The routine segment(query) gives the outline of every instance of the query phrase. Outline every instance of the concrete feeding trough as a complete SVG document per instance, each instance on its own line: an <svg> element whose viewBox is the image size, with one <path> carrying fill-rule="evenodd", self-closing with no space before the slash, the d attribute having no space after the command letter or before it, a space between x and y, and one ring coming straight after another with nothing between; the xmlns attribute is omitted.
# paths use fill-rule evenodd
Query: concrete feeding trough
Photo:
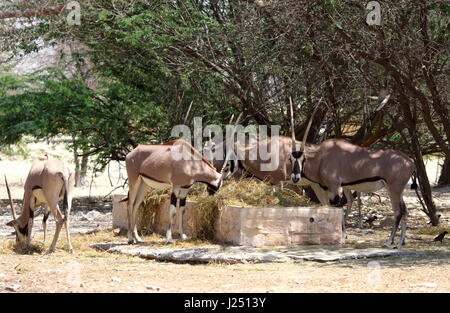
<svg viewBox="0 0 450 313"><path fill-rule="evenodd" d="M221 209L215 222L215 239L222 243L257 247L266 246L295 245L337 245L343 243L342 232L343 210L338 208L318 207L255 207L227 206ZM116 194L113 198L113 228L127 229L127 222L126 203L118 202L126 196ZM165 201L157 210L153 222L155 232L165 236L168 225L168 212L169 202ZM196 201L187 201L187 208L184 215L184 231L187 236L191 236L193 232L192 210L196 209ZM138 218L138 228L142 229L148 222ZM174 226L174 232L176 235L177 225Z"/></svg>

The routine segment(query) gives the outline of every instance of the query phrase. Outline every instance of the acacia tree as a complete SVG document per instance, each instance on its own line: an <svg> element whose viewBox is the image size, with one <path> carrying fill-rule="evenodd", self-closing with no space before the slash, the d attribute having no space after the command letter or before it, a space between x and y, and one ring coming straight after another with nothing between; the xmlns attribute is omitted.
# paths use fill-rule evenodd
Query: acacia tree
<svg viewBox="0 0 450 313"><path fill-rule="evenodd" d="M169 138L170 132L162 108L150 101L149 95L132 89L119 83L105 83L104 87L94 92L87 87L84 82L75 78L69 79L58 71L51 71L44 74L36 75L29 79L16 81L9 89L15 89L15 93L0 98L0 125L8 125L0 135L0 144L7 144L17 143L24 135L29 135L39 138L49 138L59 135L66 135L74 138L72 144L85 152L80 155L95 156L100 170L111 160L123 160L128 152L140 142L146 142L152 139ZM151 127L156 121L157 127Z"/></svg>
<svg viewBox="0 0 450 313"><path fill-rule="evenodd" d="M246 118L244 123L279 124L285 134L289 132L289 97L295 102L296 134L301 139L314 106L320 101L319 113L314 118L308 141L317 142L332 137L344 138L364 147L394 147L412 156L415 160L427 213L434 224L438 223L422 156L429 153L441 152L449 156L450 128L448 94L448 20L450 9L446 1L438 1L417 3L412 1L381 2L382 24L368 26L366 19L368 12L360 1L320 0L316 1L296 0L264 1L200 0L177 1L163 0L132 2L126 1L86 0L82 3L83 10L81 26L69 26L56 9L45 12L34 6L40 23L8 35L24 39L5 42L9 50L22 49L20 43L32 50L31 37L44 36L47 40L68 38L86 46L86 57L91 60L100 76L107 77L111 85L144 94L161 106L167 125L178 124L190 103L194 102L193 115L207 115L207 122L223 123L236 111L244 111ZM104 153L104 159L124 156L111 148L122 138L104 138L100 141L88 136L84 144L93 153ZM108 96L95 96L93 102L111 108L122 105L128 97L119 97L119 103L104 89ZM148 139L149 135L133 124L129 127L118 122L111 126L124 128L131 138ZM385 107L378 107L380 101L372 102L366 96L378 95L382 98L388 94L392 95ZM29 16L32 8L6 11L9 17ZM147 121L155 128L158 119ZM54 1L51 7L58 8L59 1ZM111 145L102 145L104 141L112 141ZM124 146L136 144L128 142Z"/></svg>

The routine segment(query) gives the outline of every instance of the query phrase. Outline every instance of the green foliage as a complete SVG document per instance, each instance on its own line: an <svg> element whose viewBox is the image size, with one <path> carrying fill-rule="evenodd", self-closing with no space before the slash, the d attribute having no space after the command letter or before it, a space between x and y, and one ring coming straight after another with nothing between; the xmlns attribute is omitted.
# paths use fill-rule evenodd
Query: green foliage
<svg viewBox="0 0 450 313"><path fill-rule="evenodd" d="M150 95L118 82L103 82L102 87L95 91L88 89L82 80L75 78L68 79L60 71L49 69L44 72L37 73L24 80L8 85L15 93L0 98L0 125L8 125L0 135L0 145L4 145L16 143L25 135L41 138L47 138L60 135L68 135L74 138L73 144L88 154L97 155L100 165L105 166L110 159L121 160L138 143L144 143L154 139L168 138L168 126L165 120L166 114L162 108L150 100Z"/></svg>
<svg viewBox="0 0 450 313"><path fill-rule="evenodd" d="M63 41L68 38L79 44L80 49L71 56L77 60L78 72L70 78L54 71L42 72L23 80L0 77L0 123L5 131L0 136L0 144L17 142L25 134L42 138L63 134L74 137L76 146L87 153L97 155L103 164L112 159L123 159L127 151L139 143L160 142L169 139L170 126L181 123L190 103L194 104L190 116L204 116L204 123L225 124L233 113L244 111L246 124L280 124L284 134L289 134L288 98L296 104L295 121L300 137L313 107L321 98L323 104L312 126L312 133L323 127L323 139L341 135L341 129L349 124L362 126L362 130L345 138L359 144L365 142L376 143L376 147L396 147L406 151L410 148L404 139L409 136L404 123L395 123L405 117L399 107L399 99L406 97L415 115L420 142L431 151L436 150L436 137L429 134L430 122L424 126L417 90L430 100L432 125L448 139L448 117L445 110L448 106L448 37L449 5L442 3L413 4L409 1L382 2L382 27L369 27L365 22L367 13L363 2L334 0L302 1L272 1L264 8L256 8L253 2L192 0L188 1L155 0L149 1L105 0L83 1L81 26L68 26L63 15L43 17L34 25L25 24L0 39L0 50L22 54L37 50L36 38L43 38L48 44L53 39ZM378 102L366 100L368 95L375 95L383 88L393 95L380 116L375 111ZM91 66L98 83L88 88L86 83L92 76L81 74L82 69ZM427 57L431 82L426 80L422 66ZM395 82L398 76L414 85L408 89L408 84ZM379 134L384 138L370 138Z"/></svg>

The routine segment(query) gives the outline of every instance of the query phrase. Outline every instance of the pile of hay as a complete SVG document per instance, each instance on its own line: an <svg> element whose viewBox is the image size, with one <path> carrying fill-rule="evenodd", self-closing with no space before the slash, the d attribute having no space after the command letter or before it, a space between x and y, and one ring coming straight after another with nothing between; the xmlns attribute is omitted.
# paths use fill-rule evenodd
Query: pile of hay
<svg viewBox="0 0 450 313"><path fill-rule="evenodd" d="M259 181L251 179L243 179L236 181L226 181L216 194L211 196L207 193L205 184L195 184L191 189L188 195L188 200L197 201L197 205L192 210L192 219L194 232L193 237L196 239L212 239L214 236L214 224L217 219L222 208L232 205L236 206L257 207L278 207L301 206L307 206L311 205L308 199L295 192L289 186L285 186L283 190L278 187L274 188L269 184ZM150 233L154 231L155 219L157 210L170 196L170 189L163 191L156 191L149 192L145 200L141 206L141 228L144 233Z"/></svg>
<svg viewBox="0 0 450 313"><path fill-rule="evenodd" d="M139 222L138 229L140 229L143 234L147 235L155 232L156 215L159 207L161 207L166 200L170 198L171 189L161 190L156 190L152 189L146 196L140 207L139 213L140 215L138 219Z"/></svg>

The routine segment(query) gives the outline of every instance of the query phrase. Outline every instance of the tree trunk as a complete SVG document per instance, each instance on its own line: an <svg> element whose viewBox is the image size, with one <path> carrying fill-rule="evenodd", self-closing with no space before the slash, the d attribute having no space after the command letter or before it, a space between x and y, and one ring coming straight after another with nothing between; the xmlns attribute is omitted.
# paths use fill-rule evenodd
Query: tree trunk
<svg viewBox="0 0 450 313"><path fill-rule="evenodd" d="M88 162L88 156L84 154L81 158L81 162L78 153L78 146L74 144L73 147L74 158L75 168L75 187L79 187L84 185L86 183L86 179ZM75 141L74 137L72 141ZM85 152L87 151L82 151Z"/></svg>
<svg viewBox="0 0 450 313"><path fill-rule="evenodd" d="M404 117L410 137L411 142L405 142L410 145L414 158L420 189L424 207L422 210L430 219L432 225L436 227L439 223L439 219L436 213L436 207L432 197L432 193L430 183L427 174L425 164L424 164L422 152L420 146L419 137L417 133L417 124L413 117L411 109L411 103L409 99L402 90L399 85L400 96L398 98Z"/></svg>
<svg viewBox="0 0 450 313"><path fill-rule="evenodd" d="M414 134L412 140L413 140L412 147L414 153L414 157L416 166L417 175L419 183L421 193L425 207L423 211L430 219L432 225L436 227L439 223L439 219L436 213L436 207L434 202L432 198L432 193L430 183L427 175L426 168L423 159L416 133Z"/></svg>
<svg viewBox="0 0 450 313"><path fill-rule="evenodd" d="M77 150L78 150L76 145L74 145L73 150L74 155L75 171L75 187L79 187L80 175L80 162Z"/></svg>
<svg viewBox="0 0 450 313"><path fill-rule="evenodd" d="M86 182L86 178L88 161L88 156L82 156L81 161L81 163L78 155L76 155L75 160L75 166L76 164L75 171L75 187L77 187L84 186Z"/></svg>
<svg viewBox="0 0 450 313"><path fill-rule="evenodd" d="M80 186L84 186L86 184L86 180L88 163L88 156L84 155L82 157L80 170L79 179L79 184Z"/></svg>
<svg viewBox="0 0 450 313"><path fill-rule="evenodd" d="M447 156L444 161L444 162L441 173L439 178L438 183L439 186L446 185L450 184L450 160Z"/></svg>

